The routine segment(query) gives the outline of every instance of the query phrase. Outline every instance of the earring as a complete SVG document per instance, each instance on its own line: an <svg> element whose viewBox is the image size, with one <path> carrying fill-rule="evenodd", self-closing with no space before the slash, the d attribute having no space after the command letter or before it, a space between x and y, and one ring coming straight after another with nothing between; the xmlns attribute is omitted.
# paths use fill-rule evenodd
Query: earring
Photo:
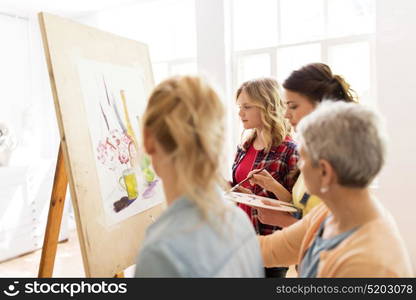
<svg viewBox="0 0 416 300"><path fill-rule="evenodd" d="M320 191L323 195L325 193L330 189L328 187L322 187L321 186Z"/></svg>

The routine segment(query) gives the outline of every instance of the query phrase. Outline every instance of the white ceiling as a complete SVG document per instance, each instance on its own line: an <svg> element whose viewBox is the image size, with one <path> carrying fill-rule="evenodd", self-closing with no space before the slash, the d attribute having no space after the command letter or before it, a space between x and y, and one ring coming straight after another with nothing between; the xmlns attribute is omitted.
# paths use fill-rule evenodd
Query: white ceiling
<svg viewBox="0 0 416 300"><path fill-rule="evenodd" d="M63 16L74 17L81 17L101 10L114 8L126 5L146 2L152 0L0 0L0 15L1 13L13 16L23 17L27 17L41 11L53 13Z"/></svg>

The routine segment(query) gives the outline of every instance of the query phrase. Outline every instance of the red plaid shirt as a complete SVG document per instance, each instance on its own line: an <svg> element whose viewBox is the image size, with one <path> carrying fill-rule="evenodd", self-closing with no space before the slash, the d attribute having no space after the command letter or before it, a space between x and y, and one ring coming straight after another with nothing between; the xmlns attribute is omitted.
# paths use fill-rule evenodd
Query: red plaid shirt
<svg viewBox="0 0 416 300"><path fill-rule="evenodd" d="M288 135L280 145L272 147L268 153L263 150L259 151L253 164L251 170L263 168L262 167L272 161L266 168L273 178L279 182L290 192L297 179L299 172L297 165L299 159L299 155L296 149L296 145L292 139ZM279 227L261 223L258 218L256 209L242 204L238 205L248 214L258 234L265 235L270 234L276 230L280 229ZM240 147L237 147L237 152L232 169L233 179L233 186L237 184L235 176L236 169L243 160L247 152L247 151ZM253 193L257 195L276 199L275 195L258 185L248 187ZM250 145L248 144L244 146L247 150Z"/></svg>

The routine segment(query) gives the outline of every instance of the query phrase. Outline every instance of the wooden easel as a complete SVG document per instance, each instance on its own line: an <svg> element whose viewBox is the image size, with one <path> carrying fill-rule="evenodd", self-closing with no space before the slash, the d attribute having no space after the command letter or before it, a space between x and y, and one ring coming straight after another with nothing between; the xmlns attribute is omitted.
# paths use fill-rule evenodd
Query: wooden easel
<svg viewBox="0 0 416 300"><path fill-rule="evenodd" d="M94 70L108 69L110 65L127 67L129 71L143 72L143 89L148 92L153 86L151 66L148 48L145 44L113 35L106 32L46 13L39 13L39 22L57 118L61 138L42 253L38 277L52 277L68 182L70 187L83 263L86 277L124 277L123 271L134 263L140 243L144 240L146 228L152 223L152 218L161 214L164 207L163 202L133 216L127 217L116 224L109 224L105 204L102 198L100 184L91 137L89 130L90 126L84 100L84 96L78 66L91 67L91 62ZM103 45L102 51L96 51L98 45ZM118 71L122 76L127 76L125 72ZM99 67L94 64L100 62ZM67 38L66 33L72 38Z"/></svg>
<svg viewBox="0 0 416 300"><path fill-rule="evenodd" d="M63 155L62 144L60 144L55 172L48 217L42 251L38 275L39 278L48 278L52 277L57 248L58 241L64 206L68 182L68 178ZM115 274L115 278L124 278L124 272Z"/></svg>

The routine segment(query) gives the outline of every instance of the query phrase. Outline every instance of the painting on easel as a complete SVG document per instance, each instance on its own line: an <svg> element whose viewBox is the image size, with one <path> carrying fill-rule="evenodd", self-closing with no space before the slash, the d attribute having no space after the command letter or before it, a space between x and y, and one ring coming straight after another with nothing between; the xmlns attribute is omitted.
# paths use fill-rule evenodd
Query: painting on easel
<svg viewBox="0 0 416 300"><path fill-rule="evenodd" d="M148 158L142 150L141 142L140 118L145 108L144 72L139 68L132 68L94 61L87 59L80 59L78 63L78 69L92 144L95 152L95 161L100 184L102 199L107 223L111 225L160 203L164 197L160 197L161 190L160 181L155 175Z"/></svg>
<svg viewBox="0 0 416 300"><path fill-rule="evenodd" d="M39 13L39 19L61 140L62 154L71 194L85 271L87 276L98 277L112 277L135 263L137 254L147 228L164 210L165 204L161 181L156 176L141 144L140 119L147 103L147 98L154 86L150 57L147 45L46 13Z"/></svg>

